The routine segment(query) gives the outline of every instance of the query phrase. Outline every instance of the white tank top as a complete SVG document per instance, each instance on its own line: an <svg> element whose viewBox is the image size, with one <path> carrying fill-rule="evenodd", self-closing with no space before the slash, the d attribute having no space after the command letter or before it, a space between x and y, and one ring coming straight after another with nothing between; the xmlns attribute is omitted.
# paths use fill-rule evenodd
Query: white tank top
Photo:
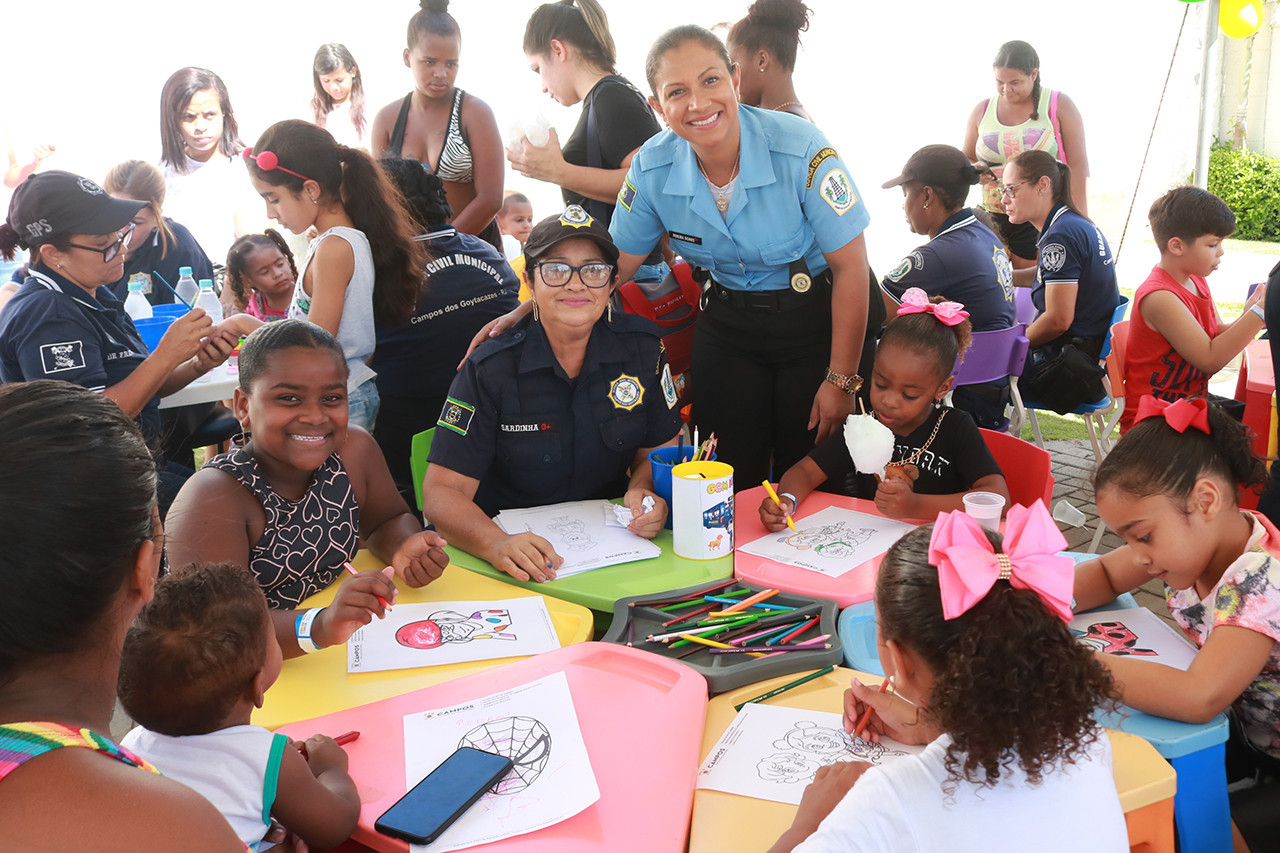
<svg viewBox="0 0 1280 853"><path fill-rule="evenodd" d="M311 298L305 291L303 285L305 275L319 244L331 235L346 240L351 246L354 257L354 269L346 290L337 338L343 349L349 369L348 392L352 391L377 375L367 364L374 351L376 340L372 299L374 283L374 268L370 245L364 233L351 227L335 226L322 233L311 244L297 276L293 298L287 317L307 320L311 305Z"/></svg>

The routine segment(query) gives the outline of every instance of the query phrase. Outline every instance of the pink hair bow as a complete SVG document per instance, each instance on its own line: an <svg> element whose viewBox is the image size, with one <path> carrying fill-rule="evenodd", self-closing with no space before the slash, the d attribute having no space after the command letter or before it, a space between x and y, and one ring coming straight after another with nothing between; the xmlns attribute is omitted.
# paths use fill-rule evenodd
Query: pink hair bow
<svg viewBox="0 0 1280 853"><path fill-rule="evenodd" d="M1074 581L1074 564L1072 558L1058 554L1068 545L1042 501L1038 501L1029 508L1017 505L1008 510L1003 553L996 553L978 521L961 511L939 514L930 540L929 562L937 567L944 619L952 619L961 615L986 596L997 580L1006 579L1015 588L1032 590L1039 595L1049 609L1066 622L1073 616L1070 605Z"/></svg>
<svg viewBox="0 0 1280 853"><path fill-rule="evenodd" d="M928 295L921 288L911 287L904 292L897 312L899 316L918 313L932 313L942 323L949 326L955 326L970 316L961 303L949 301L944 301L936 304L931 302Z"/></svg>
<svg viewBox="0 0 1280 853"><path fill-rule="evenodd" d="M1202 398L1185 398L1169 403L1149 395L1140 399L1134 424L1152 417L1162 417L1172 429L1183 434L1189 427L1210 435L1207 402Z"/></svg>

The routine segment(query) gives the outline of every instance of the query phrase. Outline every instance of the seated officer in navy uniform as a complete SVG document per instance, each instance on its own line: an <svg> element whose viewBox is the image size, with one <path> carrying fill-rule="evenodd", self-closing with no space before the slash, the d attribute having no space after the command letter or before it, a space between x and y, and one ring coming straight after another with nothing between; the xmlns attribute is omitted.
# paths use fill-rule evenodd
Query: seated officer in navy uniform
<svg viewBox="0 0 1280 853"><path fill-rule="evenodd" d="M240 315L216 327L200 308L173 322L154 351L150 353L127 314L107 287L121 278L132 230L131 219L145 203L113 198L91 180L60 170L31 175L13 194L6 222L0 226L0 256L11 260L18 246L32 250L29 277L0 313L0 381L63 380L103 393L136 421L154 451L158 445L159 397L175 392L225 360L240 336L252 330L258 321ZM189 469L174 471L157 451L162 514Z"/></svg>
<svg viewBox="0 0 1280 853"><path fill-rule="evenodd" d="M576 204L536 225L525 245L525 278L533 293L534 312L476 349L453 383L437 423L423 489L424 514L450 543L480 557L519 580L551 580L562 560L547 540L530 533L505 534L489 517L502 509L619 496L632 511L631 531L651 539L662 529L668 509L654 492L648 454L655 447L673 444L680 425L676 391L661 345L658 326L633 315L605 316L610 297L617 285L618 252L605 228ZM652 498L653 510L644 511L644 498Z"/></svg>

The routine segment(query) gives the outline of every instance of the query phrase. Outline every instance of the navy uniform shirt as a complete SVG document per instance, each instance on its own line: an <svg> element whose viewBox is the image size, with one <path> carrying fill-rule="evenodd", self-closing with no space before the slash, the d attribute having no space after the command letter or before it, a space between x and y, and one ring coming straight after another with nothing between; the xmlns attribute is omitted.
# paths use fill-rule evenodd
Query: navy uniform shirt
<svg viewBox="0 0 1280 853"><path fill-rule="evenodd" d="M379 395L423 401L431 414L439 410L457 373L456 366L466 352L472 337L485 323L517 307L519 282L504 256L488 242L469 234L460 234L450 225L442 225L416 239L426 244L430 260L426 267L426 285L421 290L413 317L405 324L396 328L376 327L376 349L369 365L376 371Z"/></svg>
<svg viewBox="0 0 1280 853"><path fill-rule="evenodd" d="M186 266L192 267L192 276L197 280L214 278L212 263L186 226L166 218L165 221L175 237L169 243L167 252L163 253L159 231L147 238L136 235L130 245L122 278L108 287L117 300L123 301L128 297L128 283L134 279L143 282L143 293L151 305L173 304L176 300L173 293L160 282L155 280L153 273L157 273L176 289L179 276L179 267Z"/></svg>
<svg viewBox="0 0 1280 853"><path fill-rule="evenodd" d="M976 218L968 208L963 208L942 223L935 237L902 260L882 281L881 287L899 302L907 289L917 286L931 296L940 296L965 305L974 332L1004 329L1015 323L1015 310L1012 265L1000 239Z"/></svg>
<svg viewBox="0 0 1280 853"><path fill-rule="evenodd" d="M527 316L500 337L483 343L468 360L453 383L435 430L429 461L480 481L474 502L490 516L503 509L544 505L567 501L619 497L626 491L628 469L638 449L663 445L674 437L680 425L675 387L662 350L658 327L646 319L624 314L607 323L598 320L588 342L581 374L571 380L556 360L540 323Z"/></svg>
<svg viewBox="0 0 1280 853"><path fill-rule="evenodd" d="M36 268L0 313L0 381L13 382L47 379L67 381L99 392L126 379L149 354L121 302L115 299L106 287L97 288L95 297L43 265ZM158 438L160 421L157 397L151 398L136 419L148 442Z"/></svg>
<svg viewBox="0 0 1280 853"><path fill-rule="evenodd" d="M667 130L649 139L633 157L609 227L615 243L622 252L644 256L654 248L665 233L671 237L670 247L693 264L710 271L715 280L728 289L756 291L778 290L790 287L790 264L803 258L813 277L829 269L824 255L845 247L865 230L870 218L846 167L819 129L799 117L740 105L738 113L741 130L740 166L729 207L724 217L718 210L689 143Z"/></svg>
<svg viewBox="0 0 1280 853"><path fill-rule="evenodd" d="M1060 283L1074 283L1078 285L1074 318L1065 336L1098 339L1105 337L1111 325L1113 312L1119 301L1114 259L1105 237L1093 222L1060 205L1051 212L1038 242L1039 258L1035 284L1032 291L1033 304L1042 313L1045 309L1045 287Z"/></svg>

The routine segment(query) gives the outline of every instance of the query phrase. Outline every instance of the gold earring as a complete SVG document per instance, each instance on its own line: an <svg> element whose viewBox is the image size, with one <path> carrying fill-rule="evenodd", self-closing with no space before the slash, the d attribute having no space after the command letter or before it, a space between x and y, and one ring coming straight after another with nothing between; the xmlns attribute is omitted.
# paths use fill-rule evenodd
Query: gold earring
<svg viewBox="0 0 1280 853"><path fill-rule="evenodd" d="M539 309L536 300L533 300L533 317L535 322L540 321Z"/></svg>
<svg viewBox="0 0 1280 853"><path fill-rule="evenodd" d="M606 311L606 321L612 323L612 303L608 303Z"/></svg>

